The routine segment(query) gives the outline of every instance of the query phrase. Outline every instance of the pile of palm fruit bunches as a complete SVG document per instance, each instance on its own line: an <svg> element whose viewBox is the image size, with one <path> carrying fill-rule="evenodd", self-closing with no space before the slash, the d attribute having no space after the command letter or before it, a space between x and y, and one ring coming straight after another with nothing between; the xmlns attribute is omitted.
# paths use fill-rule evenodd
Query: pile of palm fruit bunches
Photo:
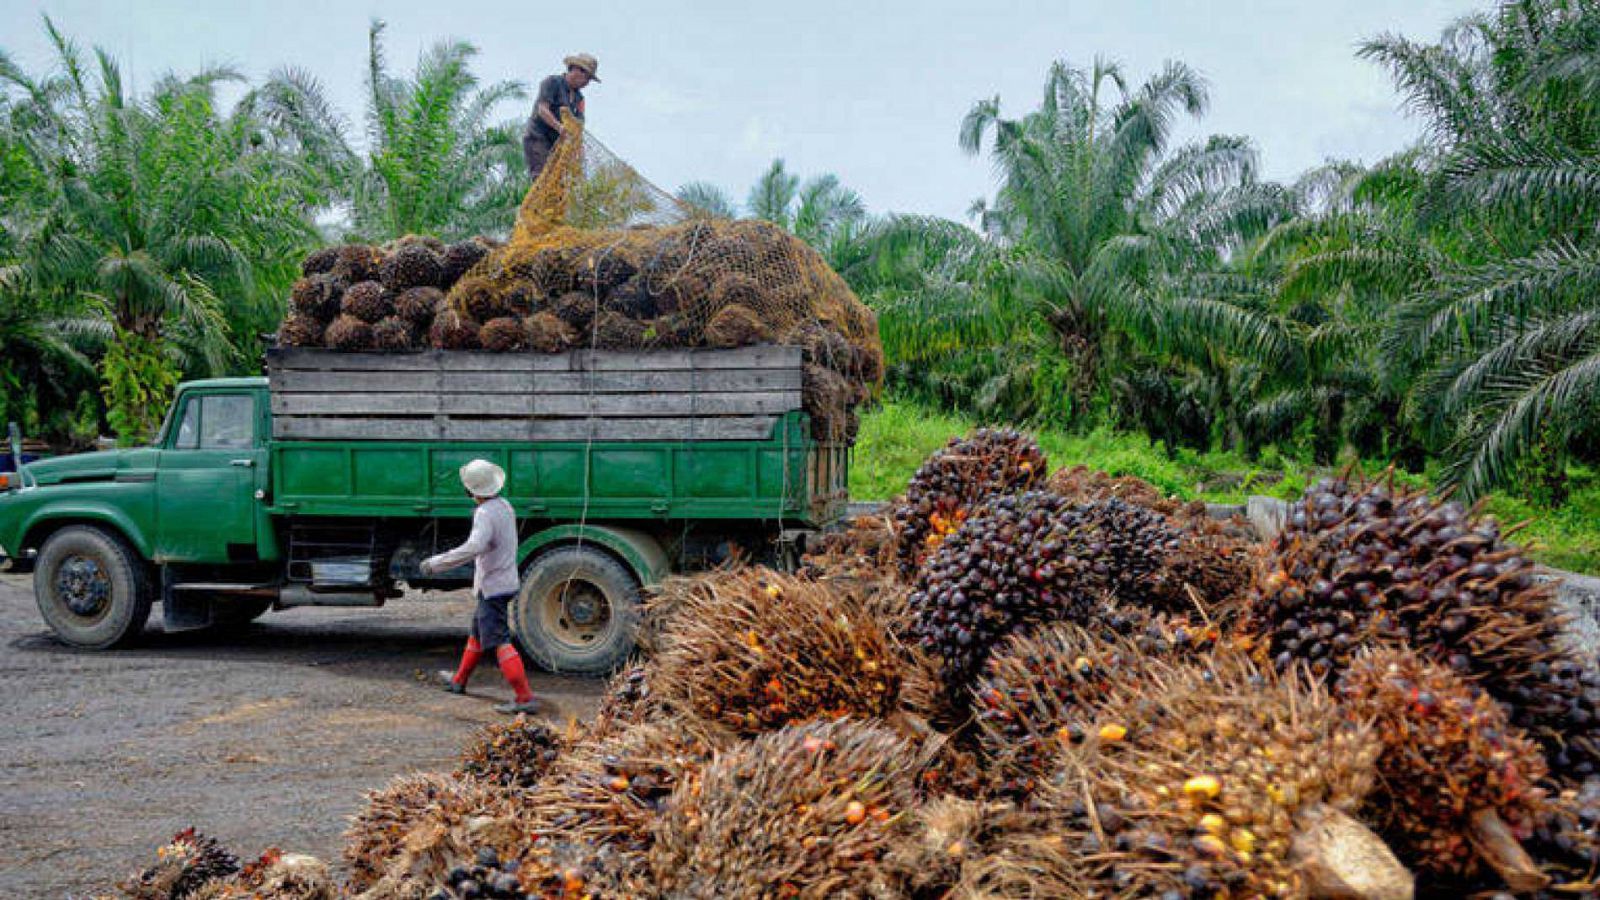
<svg viewBox="0 0 1600 900"><path fill-rule="evenodd" d="M1593 896L1600 857L1600 684L1570 647L1551 592L1499 525L1472 510L1378 481L1338 478L1315 486L1293 506L1282 533L1262 544L1240 523L1164 497L1147 483L1076 469L1050 473L1035 441L1014 431L981 430L931 455L890 510L827 537L794 575L754 567L669 581L653 594L647 653L614 678L594 720L558 733L526 719L487 728L471 743L454 773L405 775L373 794L349 828L342 885L299 856L245 866L192 832L181 835L126 886L134 898L815 898L1345 898ZM284 860L299 860L301 880L285 888Z"/></svg>
<svg viewBox="0 0 1600 900"><path fill-rule="evenodd" d="M396 352L423 348L552 353L578 348L629 350L739 347L779 341L804 348L804 403L818 439L853 441L859 424L854 409L872 395L884 375L882 349L875 342L849 341L846 333L874 333L869 312L851 297L841 316L860 320L836 323L808 314L809 288L792 259L794 239L780 230L743 222L737 234L698 236L693 228L658 239L645 254L631 243L597 248L558 246L522 251L482 237L447 245L431 237L408 236L383 246L349 244L316 250L302 261L302 277L294 283L276 339L281 346ZM753 277L765 257L775 259L768 278Z"/></svg>

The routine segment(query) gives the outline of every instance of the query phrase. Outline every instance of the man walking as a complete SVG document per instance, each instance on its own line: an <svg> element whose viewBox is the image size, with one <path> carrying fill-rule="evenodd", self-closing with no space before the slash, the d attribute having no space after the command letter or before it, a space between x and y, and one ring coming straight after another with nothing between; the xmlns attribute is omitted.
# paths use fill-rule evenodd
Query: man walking
<svg viewBox="0 0 1600 900"><path fill-rule="evenodd" d="M564 109L580 120L584 119L585 110L582 89L592 82L599 82L596 57L586 53L565 57L566 72L562 75L552 75L543 80L539 87L535 108L525 127L522 139L525 161L531 178L536 179L546 163L552 149L562 132L561 116Z"/></svg>
<svg viewBox="0 0 1600 900"><path fill-rule="evenodd" d="M466 684L485 651L494 651L502 675L515 691L515 701L497 706L497 711L509 714L538 712L539 705L529 685L522 660L511 642L508 621L508 605L517 595L519 584L516 555L518 543L514 511L509 503L499 496L506 478L503 468L486 460L476 458L460 468L460 477L467 492L477 504L469 537L463 545L421 561L420 568L424 574L434 574L460 566L470 560L475 563L473 587L477 602L471 632L456 673L440 672L446 692L464 694Z"/></svg>

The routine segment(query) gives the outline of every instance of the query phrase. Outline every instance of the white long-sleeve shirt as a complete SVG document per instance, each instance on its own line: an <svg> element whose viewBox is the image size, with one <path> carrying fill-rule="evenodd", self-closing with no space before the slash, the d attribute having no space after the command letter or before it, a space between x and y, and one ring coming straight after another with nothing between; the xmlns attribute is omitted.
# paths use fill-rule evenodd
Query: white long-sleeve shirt
<svg viewBox="0 0 1600 900"><path fill-rule="evenodd" d="M516 555L518 543L514 510L501 496L479 503L474 513L471 531L466 541L460 546L424 560L425 569L436 572L454 568L471 560L475 560L474 592L486 598L516 592L519 586Z"/></svg>

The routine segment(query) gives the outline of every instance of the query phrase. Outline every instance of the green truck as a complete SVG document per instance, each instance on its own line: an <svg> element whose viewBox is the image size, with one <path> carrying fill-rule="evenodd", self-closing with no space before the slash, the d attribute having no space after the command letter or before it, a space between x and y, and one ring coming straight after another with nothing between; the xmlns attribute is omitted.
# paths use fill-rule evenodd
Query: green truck
<svg viewBox="0 0 1600 900"><path fill-rule="evenodd" d="M808 536L844 515L849 447L815 439L802 403L804 361L799 347L764 346L725 350L503 354L438 350L392 354L290 349L268 351L267 376L183 383L152 446L39 460L0 480L0 557L32 575L42 617L64 642L83 648L108 648L138 636L158 599L167 631L243 623L272 610L301 606L378 607L408 586L425 591L469 586L470 568L425 577L418 562L465 539L473 506L460 484L457 469L473 457L493 460L508 473L505 495L519 514L522 589L510 612L514 633L528 655L551 671L600 674L617 666L631 650L641 588L667 575L740 559L792 564Z"/></svg>

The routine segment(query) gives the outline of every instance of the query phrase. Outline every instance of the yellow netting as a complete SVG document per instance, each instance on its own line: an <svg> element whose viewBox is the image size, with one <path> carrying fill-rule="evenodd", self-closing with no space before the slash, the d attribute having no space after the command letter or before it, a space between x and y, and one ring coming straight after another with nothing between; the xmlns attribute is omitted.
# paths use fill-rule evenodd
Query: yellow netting
<svg viewBox="0 0 1600 900"><path fill-rule="evenodd" d="M799 345L807 349L806 404L828 438L853 437L853 407L877 390L883 375L883 358L875 317L815 250L779 227L765 221L716 219L656 188L569 117L564 134L523 201L511 241L493 250L452 287L449 296L463 342L476 330L485 349L559 349L566 346L624 349L741 346L767 342ZM435 324L434 343L451 345L451 323ZM507 322L501 336L489 323L509 318L523 326L515 333Z"/></svg>

